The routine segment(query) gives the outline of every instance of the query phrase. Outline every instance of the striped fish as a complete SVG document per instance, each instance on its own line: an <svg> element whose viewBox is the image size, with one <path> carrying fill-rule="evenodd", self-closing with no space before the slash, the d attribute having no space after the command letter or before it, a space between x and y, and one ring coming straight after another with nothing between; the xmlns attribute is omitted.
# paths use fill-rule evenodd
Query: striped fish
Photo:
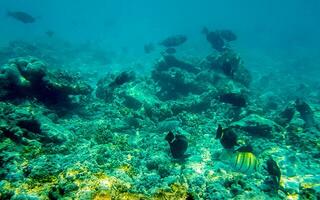
<svg viewBox="0 0 320 200"><path fill-rule="evenodd" d="M234 156L233 163L235 169L241 172L247 173L251 173L257 171L259 165L259 161L258 160L254 154L250 152L236 152Z"/></svg>

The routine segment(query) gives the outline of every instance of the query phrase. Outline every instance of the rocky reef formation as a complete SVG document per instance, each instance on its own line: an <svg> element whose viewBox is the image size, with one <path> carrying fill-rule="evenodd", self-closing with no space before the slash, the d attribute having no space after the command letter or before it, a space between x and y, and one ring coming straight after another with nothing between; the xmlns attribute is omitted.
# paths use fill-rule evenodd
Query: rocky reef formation
<svg viewBox="0 0 320 200"><path fill-rule="evenodd" d="M260 105L255 91L250 87L252 80L255 76L246 69L238 55L229 49L210 55L200 62L165 54L155 65L150 76L137 74L131 70L106 75L97 81L95 96L89 96L93 90L86 82L86 77L71 75L65 72L49 70L41 60L32 57L12 59L1 68L0 81L1 92L0 97L0 199L210 199L262 199L319 198L319 134L320 106L313 102L298 100L277 105L272 113ZM249 174L237 169L232 156L242 147L250 147L250 155L261 164ZM227 151L215 137L218 124L230 129L236 135L234 145ZM67 109L68 115L58 116L56 107L64 106L75 97L87 98L78 102L81 115L74 109ZM273 181L266 163L272 158L280 170L279 180ZM183 156L173 156L174 141L179 139L184 141ZM177 137L165 140L169 131L174 132Z"/></svg>
<svg viewBox="0 0 320 200"><path fill-rule="evenodd" d="M48 125L53 126L50 123L50 119L45 117L33 109L31 105L27 105L19 107L13 105L9 103L1 103L0 107L1 113L0 115L1 125L0 131L3 138L9 138L14 142L20 144L25 144L30 143L31 140L36 140L42 143L53 143L60 144L64 139L62 134L58 134L54 131L46 130Z"/></svg>
<svg viewBox="0 0 320 200"><path fill-rule="evenodd" d="M34 98L46 104L62 104L68 102L69 98L69 95L86 95L90 94L92 90L90 86L75 76L62 71L48 71L45 63L33 57L26 57L9 60L9 62L0 68L0 88L1 86L0 100L10 100L20 98Z"/></svg>
<svg viewBox="0 0 320 200"><path fill-rule="evenodd" d="M224 102L239 106L245 106L247 100L245 95L251 81L251 76L247 69L242 65L240 59L235 53L225 52L215 56L211 55L203 63L190 63L182 61L171 55L166 55L156 64L155 68L152 72L152 78L158 85L160 89L157 95L159 98L164 100L181 98L189 95L190 94L196 94L200 95L209 91L217 91L217 98Z"/></svg>

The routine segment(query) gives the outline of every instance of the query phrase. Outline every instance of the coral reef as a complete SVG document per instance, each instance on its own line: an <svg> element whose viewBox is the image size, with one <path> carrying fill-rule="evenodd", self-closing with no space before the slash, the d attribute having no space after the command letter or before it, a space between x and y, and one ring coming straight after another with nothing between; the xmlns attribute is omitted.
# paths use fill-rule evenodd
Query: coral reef
<svg viewBox="0 0 320 200"><path fill-rule="evenodd" d="M5 100L20 98L36 98L44 103L51 104L66 103L69 99L69 95L86 95L90 94L92 90L90 86L72 75L62 71L50 72L47 69L46 65L41 61L32 57L26 57L24 58L20 58L12 59L5 65L1 67L0 75L1 89L0 99Z"/></svg>
<svg viewBox="0 0 320 200"><path fill-rule="evenodd" d="M1 132L1 136L5 138L9 138L13 141L17 143L29 143L33 140L37 140L43 143L54 143L59 144L64 140L63 135L56 133L53 129L49 131L47 127L48 125L52 128L54 127L50 119L46 117L38 110L34 109L32 105L28 105L17 107L12 104L8 103L2 103L1 101L0 105L1 115L0 113L1 126L0 130Z"/></svg>
<svg viewBox="0 0 320 200"><path fill-rule="evenodd" d="M240 83L247 87L250 85L252 77L251 76L248 70L245 68L241 59L236 53L231 50L227 50L217 55L216 54L210 55L207 59L209 63L207 64L211 65L211 69L217 71L222 72L223 74Z"/></svg>
<svg viewBox="0 0 320 200"><path fill-rule="evenodd" d="M155 68L152 72L152 79L159 85L160 89L157 96L161 99L176 99L193 94L202 94L209 91L215 90L219 90L224 93L246 90L250 83L251 77L248 71L240 64L239 57L235 57L235 54L229 55L229 58L224 55L228 53L224 53L215 57L208 57L206 63L198 63L192 64L179 60L172 55L166 55L156 64ZM236 59L235 63L229 59ZM231 76L232 80L229 80ZM222 100L227 98L222 98Z"/></svg>
<svg viewBox="0 0 320 200"><path fill-rule="evenodd" d="M87 84L89 77L71 75L67 72L49 69L45 63L38 59L30 57L12 59L1 68L0 79L0 199L209 199L310 199L319 197L319 133L320 106L312 99L307 101L289 100L280 95L274 102L265 99L275 99L274 93L260 97L258 89L250 87L253 79L257 79L244 66L239 56L229 49L210 55L200 62L186 58L165 54L155 65L150 75L143 75L130 71L111 73L96 79L95 95L89 96L94 89ZM219 31L219 37L224 37L224 43L236 39L230 31ZM76 100L78 107L65 109L66 115L60 115L58 110ZM218 124L225 128L219 140L214 139ZM241 148L250 147L250 152L240 152ZM176 135L167 136L170 131Z"/></svg>

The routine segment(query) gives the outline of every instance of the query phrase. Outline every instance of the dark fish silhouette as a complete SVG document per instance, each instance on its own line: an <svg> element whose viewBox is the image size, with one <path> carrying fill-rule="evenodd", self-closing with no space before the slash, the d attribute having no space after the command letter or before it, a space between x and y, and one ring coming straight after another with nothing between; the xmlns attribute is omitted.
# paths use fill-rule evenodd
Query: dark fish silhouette
<svg viewBox="0 0 320 200"><path fill-rule="evenodd" d="M221 52L227 49L228 49L227 46L228 42L229 42L233 41L237 39L237 36L230 30L223 30L209 31L208 28L204 27L202 30L202 32L206 37L207 41L211 44L212 48L216 49L217 51Z"/></svg>
<svg viewBox="0 0 320 200"><path fill-rule="evenodd" d="M53 38L54 32L50 30L49 30L45 32L46 35L51 38L52 36Z"/></svg>
<svg viewBox="0 0 320 200"><path fill-rule="evenodd" d="M312 109L311 108L306 102L301 99L298 99L295 101L296 109L300 114L301 118L303 119L305 123L305 127L309 128L314 126L315 124L315 122Z"/></svg>
<svg viewBox="0 0 320 200"><path fill-rule="evenodd" d="M291 102L290 104L288 104L286 108L281 112L277 118L277 120L275 121L279 122L277 123L283 126L287 125L292 119L294 115L296 110L295 105L294 106Z"/></svg>
<svg viewBox="0 0 320 200"><path fill-rule="evenodd" d="M234 106L241 107L245 107L247 103L246 103L247 101L245 96L241 94L235 93L224 93L226 94L222 94L219 99L222 102L232 104Z"/></svg>
<svg viewBox="0 0 320 200"><path fill-rule="evenodd" d="M160 41L160 45L162 45L168 48L171 47L175 47L180 45L187 41L187 37L183 35L174 35L176 36L172 36L167 38L161 42Z"/></svg>
<svg viewBox="0 0 320 200"><path fill-rule="evenodd" d="M212 48L216 49L216 50L221 52L222 51L225 49L225 43L223 39L220 35L219 32L215 31L213 32L209 32L206 34L206 38L209 43L211 44Z"/></svg>
<svg viewBox="0 0 320 200"><path fill-rule="evenodd" d="M225 149L231 149L235 146L237 145L237 136L232 128L228 128L224 129L220 126L222 125L218 125L218 127L216 133L216 139L220 139L220 142Z"/></svg>
<svg viewBox="0 0 320 200"><path fill-rule="evenodd" d="M135 78L135 73L132 71L126 71L122 72L117 76L115 78L109 85L109 87L114 89L115 88L120 86L126 83L134 80Z"/></svg>
<svg viewBox="0 0 320 200"><path fill-rule="evenodd" d="M11 17L23 23L33 23L37 20L34 17L29 14L25 12L20 11L16 11L12 12L8 11L7 14L7 16Z"/></svg>
<svg viewBox="0 0 320 200"><path fill-rule="evenodd" d="M182 135L175 135L170 131L165 138L165 140L167 140L170 146L170 150L173 157L174 158L184 158L186 157L185 153L188 147L188 142L186 137Z"/></svg>
<svg viewBox="0 0 320 200"><path fill-rule="evenodd" d="M223 132L222 126L219 124L216 132L216 136L215 139L221 139Z"/></svg>
<svg viewBox="0 0 320 200"><path fill-rule="evenodd" d="M273 181L276 186L279 186L280 182L281 175L281 171L277 163L270 157L267 161L267 167L266 169L269 174L271 177Z"/></svg>

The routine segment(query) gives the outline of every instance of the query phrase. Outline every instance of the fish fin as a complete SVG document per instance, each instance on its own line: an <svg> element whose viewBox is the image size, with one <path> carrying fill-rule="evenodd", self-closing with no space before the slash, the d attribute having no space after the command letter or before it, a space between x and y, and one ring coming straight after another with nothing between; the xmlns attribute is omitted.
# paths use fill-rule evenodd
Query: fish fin
<svg viewBox="0 0 320 200"><path fill-rule="evenodd" d="M171 142L173 141L175 137L172 131L168 131L170 132L166 135L165 140L169 142L169 143L173 143Z"/></svg>
<svg viewBox="0 0 320 200"><path fill-rule="evenodd" d="M215 139L221 139L223 135L223 130L221 125L219 123L217 130L216 131L216 135Z"/></svg>

